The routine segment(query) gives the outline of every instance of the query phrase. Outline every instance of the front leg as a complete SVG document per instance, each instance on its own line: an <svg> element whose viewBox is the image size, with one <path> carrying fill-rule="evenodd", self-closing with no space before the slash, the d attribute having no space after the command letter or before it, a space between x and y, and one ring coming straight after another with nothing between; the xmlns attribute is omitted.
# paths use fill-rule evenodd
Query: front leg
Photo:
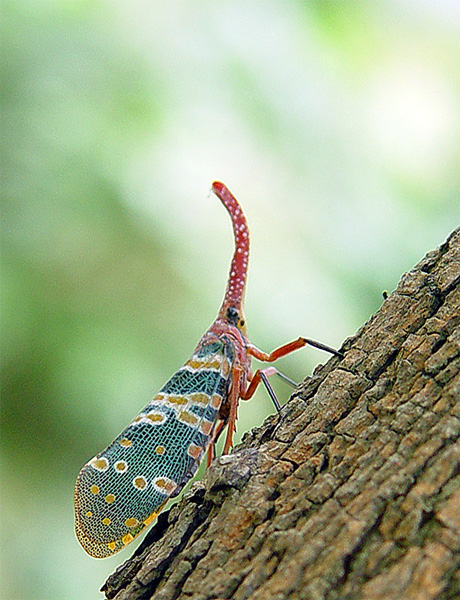
<svg viewBox="0 0 460 600"><path fill-rule="evenodd" d="M300 337L296 340L292 341L277 348L270 353L267 353L262 351L252 344L248 344L247 349L248 354L264 362L273 362L282 357L290 353L307 345L326 351L339 357L343 357L343 353L317 341L306 338Z"/></svg>

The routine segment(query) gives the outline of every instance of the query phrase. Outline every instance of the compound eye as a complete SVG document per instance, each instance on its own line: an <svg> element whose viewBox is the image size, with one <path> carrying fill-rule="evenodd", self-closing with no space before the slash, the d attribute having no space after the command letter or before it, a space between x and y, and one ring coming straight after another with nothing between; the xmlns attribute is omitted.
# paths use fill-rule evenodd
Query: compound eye
<svg viewBox="0 0 460 600"><path fill-rule="evenodd" d="M239 325L238 324L239 319L239 315L238 311L235 307L231 306L227 309L227 311L226 316L229 323L235 326Z"/></svg>

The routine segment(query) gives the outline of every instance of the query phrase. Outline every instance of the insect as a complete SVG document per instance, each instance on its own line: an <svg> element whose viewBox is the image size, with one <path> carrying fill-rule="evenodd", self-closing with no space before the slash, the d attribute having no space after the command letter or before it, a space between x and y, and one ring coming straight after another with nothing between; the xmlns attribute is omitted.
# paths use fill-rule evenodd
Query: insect
<svg viewBox="0 0 460 600"><path fill-rule="evenodd" d="M245 216L238 202L224 184L214 181L212 189L228 211L232 220L235 242L235 249L224 299L216 320L200 340L191 357L170 379L138 415L108 447L93 458L82 468L77 478L74 497L76 535L84 550L93 557L104 558L116 553L127 545L155 519L169 498L177 495L195 472L204 454L208 450L208 465L212 459L214 444L225 425L227 429L223 452L228 453L232 445L239 399L250 399L261 381L265 384L273 400L278 403L266 377L279 373L273 366L251 372L251 357L270 363L295 350L309 344L341 356L340 352L312 340L301 337L268 353L261 351L248 340L243 307L249 252L249 232Z"/></svg>

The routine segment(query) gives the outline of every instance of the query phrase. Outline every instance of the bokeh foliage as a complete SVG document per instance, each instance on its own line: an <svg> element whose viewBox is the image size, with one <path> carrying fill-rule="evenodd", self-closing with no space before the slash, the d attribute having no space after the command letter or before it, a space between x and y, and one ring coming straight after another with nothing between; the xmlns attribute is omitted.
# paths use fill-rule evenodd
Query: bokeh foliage
<svg viewBox="0 0 460 600"><path fill-rule="evenodd" d="M394 288L400 275L432 247L442 242L458 221L460 110L458 37L460 26L455 2L406 1L228 2L145 1L5 1L2 13L2 434L2 591L4 599L88 599L124 556L97 563L83 554L73 535L72 493L78 468L117 434L189 354L219 308L232 249L229 220L217 202L206 196L213 178L223 179L243 202L253 236L247 314L252 341L267 350L302 333L337 346L378 308L383 288ZM238 434L261 421L272 409L263 394L242 408ZM283 369L300 380L322 356L307 352L283 361Z"/></svg>

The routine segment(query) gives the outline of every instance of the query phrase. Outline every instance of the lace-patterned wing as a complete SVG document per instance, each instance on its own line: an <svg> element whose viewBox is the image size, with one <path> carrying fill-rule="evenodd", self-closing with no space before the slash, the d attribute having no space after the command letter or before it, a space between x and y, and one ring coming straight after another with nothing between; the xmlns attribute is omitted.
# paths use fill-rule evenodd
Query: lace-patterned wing
<svg viewBox="0 0 460 600"><path fill-rule="evenodd" d="M176 373L124 431L104 450L88 462L78 474L75 491L75 526L77 538L87 553L96 558L108 557L122 549L153 521L170 497L178 493L195 472L211 440L220 407L227 393L233 360L232 346L219 341L202 346L182 368Z"/></svg>

